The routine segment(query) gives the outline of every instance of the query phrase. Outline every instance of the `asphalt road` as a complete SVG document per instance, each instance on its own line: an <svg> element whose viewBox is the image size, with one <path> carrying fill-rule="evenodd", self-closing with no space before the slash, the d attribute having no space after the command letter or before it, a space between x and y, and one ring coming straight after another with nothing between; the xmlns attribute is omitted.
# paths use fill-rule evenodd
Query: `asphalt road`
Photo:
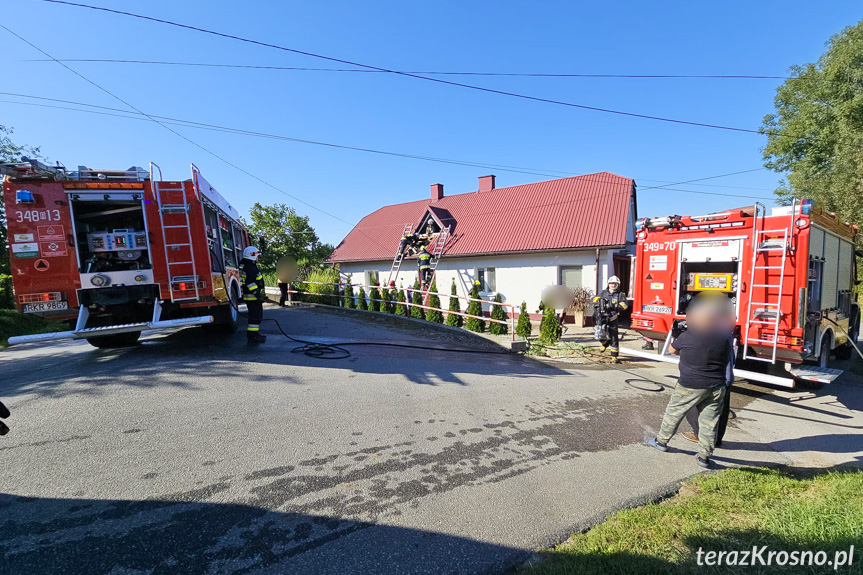
<svg viewBox="0 0 863 575"><path fill-rule="evenodd" d="M213 340L197 328L147 337L135 348L99 351L81 342L11 348L0 353L0 396L13 411L10 434L0 440L0 571L6 574L85 574L90 575L292 573L497 573L614 509L658 496L697 471L691 447L680 440L675 454L663 454L639 445L644 435L656 431L669 394L637 390L624 381L638 374L673 385L673 367L642 362L628 373L589 366L543 363L515 356L354 345L350 359L327 361L291 352L296 346L264 323L270 341L260 347L247 347L244 334ZM326 340L390 341L499 351L495 345L471 336L378 317L270 307L265 317L278 319L290 335ZM729 463L784 462L783 456L734 427L729 436L738 443ZM740 396L739 410L762 394L753 391Z"/></svg>

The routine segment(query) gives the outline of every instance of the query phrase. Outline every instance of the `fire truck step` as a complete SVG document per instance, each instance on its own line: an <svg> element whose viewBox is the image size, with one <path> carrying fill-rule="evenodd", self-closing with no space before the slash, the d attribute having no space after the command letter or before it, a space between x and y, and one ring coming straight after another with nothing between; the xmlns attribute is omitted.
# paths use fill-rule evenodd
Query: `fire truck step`
<svg viewBox="0 0 863 575"><path fill-rule="evenodd" d="M189 209L189 204L165 204L161 206L161 213L187 213Z"/></svg>
<svg viewBox="0 0 863 575"><path fill-rule="evenodd" d="M115 325L87 328L81 329L74 332L78 334L85 333L93 333L118 329L145 327L149 325L147 322L140 322L136 323L120 324Z"/></svg>
<svg viewBox="0 0 863 575"><path fill-rule="evenodd" d="M792 374L799 379L803 379L825 383L830 383L843 373L843 370L800 365L791 367L787 370Z"/></svg>

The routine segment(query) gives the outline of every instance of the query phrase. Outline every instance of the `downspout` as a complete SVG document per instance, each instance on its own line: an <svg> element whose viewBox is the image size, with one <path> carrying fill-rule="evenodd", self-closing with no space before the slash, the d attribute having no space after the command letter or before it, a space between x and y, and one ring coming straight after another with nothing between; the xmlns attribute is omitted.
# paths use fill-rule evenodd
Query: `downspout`
<svg viewBox="0 0 863 575"><path fill-rule="evenodd" d="M596 272L596 294L600 294L600 249L598 246L596 249L596 266L595 264Z"/></svg>

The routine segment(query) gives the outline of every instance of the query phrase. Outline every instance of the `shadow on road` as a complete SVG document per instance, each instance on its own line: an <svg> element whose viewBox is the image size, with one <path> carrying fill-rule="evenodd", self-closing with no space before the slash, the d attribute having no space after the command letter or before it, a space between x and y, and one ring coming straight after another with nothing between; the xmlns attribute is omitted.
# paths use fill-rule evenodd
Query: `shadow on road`
<svg viewBox="0 0 863 575"><path fill-rule="evenodd" d="M156 500L111 500L34 498L0 494L0 508L4 518L0 525L0 554L3 574L18 575L149 573L186 575L258 573L272 568L281 573L385 573L409 566L412 573L466 573L493 566L502 571L527 554L520 550L434 532L290 512L275 512L248 505Z"/></svg>

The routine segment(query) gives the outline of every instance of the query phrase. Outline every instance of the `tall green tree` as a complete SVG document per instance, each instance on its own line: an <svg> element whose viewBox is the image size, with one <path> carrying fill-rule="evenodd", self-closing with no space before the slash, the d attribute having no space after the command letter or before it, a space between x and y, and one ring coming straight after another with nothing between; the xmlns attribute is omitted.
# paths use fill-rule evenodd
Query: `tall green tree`
<svg viewBox="0 0 863 575"><path fill-rule="evenodd" d="M500 293L495 296L490 318L501 321L505 321L508 319L508 315L502 305L502 297ZM496 335L506 335L508 332L508 325L504 323L489 322L489 332Z"/></svg>
<svg viewBox="0 0 863 575"><path fill-rule="evenodd" d="M398 304L396 305L394 313L401 316L408 316L408 312L407 307L405 304L406 300L404 290L400 289L396 291L396 297Z"/></svg>
<svg viewBox="0 0 863 575"><path fill-rule="evenodd" d="M421 319L425 319L424 310L421 306L423 305L423 298L420 289L421 288L419 280L418 278L414 284L413 289L411 292L411 297L410 316L414 318Z"/></svg>
<svg viewBox="0 0 863 575"><path fill-rule="evenodd" d="M559 319L553 308L544 308L543 316L540 327L540 340L544 343L551 345L555 344L561 339L562 333L562 328L560 324Z"/></svg>
<svg viewBox="0 0 863 575"><path fill-rule="evenodd" d="M863 224L863 21L836 34L829 40L826 51L816 62L792 67L789 79L777 89L774 112L764 117L762 130L769 137L763 152L764 166L785 176L775 192L783 203L790 203L792 198L811 198L827 209L838 213L842 219L859 225Z"/></svg>
<svg viewBox="0 0 863 575"><path fill-rule="evenodd" d="M293 257L303 266L314 267L324 262L334 249L332 245L321 243L316 233L310 224L308 216L298 216L294 209L285 204L262 205L256 202L250 210L250 222L248 226L251 235L255 238L262 236L267 240L267 249L262 251L259 260L261 267L265 269L272 269L281 257Z"/></svg>
<svg viewBox="0 0 863 575"><path fill-rule="evenodd" d="M372 287L369 293L369 311L384 311L382 308L381 293L378 287L378 283L376 280L372 282Z"/></svg>
<svg viewBox="0 0 863 575"><path fill-rule="evenodd" d="M523 339L526 340L530 337L532 330L532 326L526 304L523 300L516 326L516 334Z"/></svg>

